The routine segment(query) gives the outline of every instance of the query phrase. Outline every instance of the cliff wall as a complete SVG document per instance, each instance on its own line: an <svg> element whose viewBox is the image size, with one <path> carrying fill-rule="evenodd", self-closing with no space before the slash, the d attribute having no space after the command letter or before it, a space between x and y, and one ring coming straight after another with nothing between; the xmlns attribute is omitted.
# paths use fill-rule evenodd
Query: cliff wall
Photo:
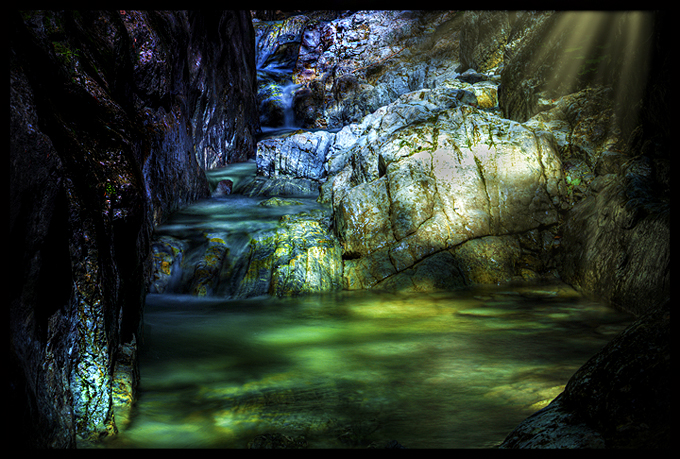
<svg viewBox="0 0 680 459"><path fill-rule="evenodd" d="M203 169L253 157L259 124L255 102L254 33L248 12L36 11L12 11L8 22L10 41L10 257L14 262L10 280L10 379L12 410L18 413L12 426L24 435L22 446L69 447L115 432L133 398L136 381L135 356L149 266L149 240L153 227L176 208L210 193Z"/></svg>

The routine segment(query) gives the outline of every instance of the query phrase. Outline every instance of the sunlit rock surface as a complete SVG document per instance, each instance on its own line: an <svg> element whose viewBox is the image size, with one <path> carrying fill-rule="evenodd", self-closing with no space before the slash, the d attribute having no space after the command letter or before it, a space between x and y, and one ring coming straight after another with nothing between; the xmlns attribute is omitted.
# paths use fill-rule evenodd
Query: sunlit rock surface
<svg viewBox="0 0 680 459"><path fill-rule="evenodd" d="M282 217L281 224L272 234L266 234L251 241L249 253L247 257L247 269L242 280L239 280L235 297L248 297L269 294L276 296L293 296L305 293L334 291L342 288L342 255L340 246L334 236L328 229L329 217L322 212L313 212L309 214L296 214Z"/></svg>
<svg viewBox="0 0 680 459"><path fill-rule="evenodd" d="M434 89L410 93L365 118L355 130L356 143L343 152L335 150L329 159L338 173L329 177L324 195L333 205L337 232L346 260L345 277L354 278L353 269L366 265L376 266L377 259L391 260L391 267L383 263L384 269L373 270L372 280L358 284L349 280L347 285L361 285L365 288L415 264L427 256L475 238L521 232L558 223L557 207L565 191L561 165L554 139L548 133L535 132L517 123L502 119L458 101L468 93L453 89ZM376 258L376 261L360 261L361 257Z"/></svg>

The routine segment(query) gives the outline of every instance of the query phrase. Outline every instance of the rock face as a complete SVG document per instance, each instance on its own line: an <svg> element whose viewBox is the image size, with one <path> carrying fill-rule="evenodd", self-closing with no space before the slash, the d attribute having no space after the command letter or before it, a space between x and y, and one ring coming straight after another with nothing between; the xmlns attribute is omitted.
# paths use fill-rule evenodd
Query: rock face
<svg viewBox="0 0 680 459"><path fill-rule="evenodd" d="M648 309L641 317L594 356L573 375L563 392L545 408L533 414L514 429L499 447L504 448L623 448L666 449L671 448L670 435L671 423L670 396L671 392L670 369L670 303L666 302Z"/></svg>
<svg viewBox="0 0 680 459"><path fill-rule="evenodd" d="M660 197L650 190L652 179L649 168L642 164L631 163L626 177L616 176L596 195L577 204L568 216L563 229L563 243L569 250L564 252L562 275L564 279L597 297L617 305L623 305L632 312L638 315L671 295L670 262L670 196Z"/></svg>
<svg viewBox="0 0 680 459"><path fill-rule="evenodd" d="M457 50L454 30L456 21L461 15L451 11L415 12L393 11L323 12L306 12L275 21L255 21L258 40L258 68L262 69L260 92L262 122L275 126L282 124L281 96L283 87L294 87L293 106L295 125L307 128L338 128L357 121L406 92L435 85L438 78L453 71L445 59Z"/></svg>
<svg viewBox="0 0 680 459"><path fill-rule="evenodd" d="M574 374L563 392L547 407L523 421L500 446L506 448L670 448L670 237L670 120L671 106L662 95L670 83L670 41L667 35L668 19L661 14L637 23L637 30L646 38L643 42L651 45L646 55L651 69L647 82L641 82L638 68L620 78L604 75L619 92L610 108L589 114L582 104L573 104L569 123L582 139L569 151L582 165L571 170L587 171L577 179L589 182L586 192L567 214L563 230L561 270L562 277L583 291L634 313L640 318ZM619 149L607 141L607 120L612 114L617 118ZM640 58L639 50L633 46L629 59ZM613 70L620 71L620 61L614 60ZM627 18L617 14L612 20L621 22ZM519 59L512 68L518 71L522 64ZM584 122L580 127L574 126L575 119ZM580 185L572 182L574 191ZM509 73L510 78L521 75Z"/></svg>
<svg viewBox="0 0 680 459"><path fill-rule="evenodd" d="M237 276L233 284L236 290L232 295L237 298L244 298L267 294L278 296L293 296L305 293L328 292L342 288L342 251L337 241L329 230L330 219L328 212L317 212L296 214L283 216L281 223L271 234L260 235L251 241L242 276Z"/></svg>
<svg viewBox="0 0 680 459"><path fill-rule="evenodd" d="M175 209L209 192L203 168L252 157L258 124L254 95L253 31L249 15L229 12L209 13L117 11L11 11L10 16L10 230L12 259L17 263L10 282L11 382L12 410L22 446L72 447L116 432L117 423L124 423L136 382L136 347L147 277L150 271L149 240L153 227Z"/></svg>

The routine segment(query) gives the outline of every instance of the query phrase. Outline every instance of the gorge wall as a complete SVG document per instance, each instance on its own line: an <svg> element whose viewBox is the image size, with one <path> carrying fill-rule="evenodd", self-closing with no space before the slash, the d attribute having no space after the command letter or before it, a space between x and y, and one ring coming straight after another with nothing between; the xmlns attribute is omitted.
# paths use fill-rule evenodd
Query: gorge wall
<svg viewBox="0 0 680 459"><path fill-rule="evenodd" d="M117 407L129 406L134 393L136 352L149 267L149 239L154 227L175 209L209 193L204 169L254 157L259 122L255 103L254 36L250 13L222 11L176 12L106 11L11 11L10 16L10 218L11 256L16 262L10 277L10 397L17 415L12 424L24 446L69 447L113 433L127 415Z"/></svg>

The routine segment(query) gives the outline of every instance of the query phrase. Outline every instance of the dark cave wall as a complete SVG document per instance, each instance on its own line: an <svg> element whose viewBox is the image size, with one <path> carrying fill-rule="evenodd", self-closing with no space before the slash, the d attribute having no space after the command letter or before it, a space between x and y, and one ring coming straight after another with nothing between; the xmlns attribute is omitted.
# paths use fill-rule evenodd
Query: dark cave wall
<svg viewBox="0 0 680 459"><path fill-rule="evenodd" d="M254 157L258 119L255 101L254 34L248 12L11 11L9 15L10 109L10 228L12 268L10 282L10 395L14 437L21 446L70 447L116 432L116 420L113 414L114 368L123 347L138 340L148 267L149 239L154 226L177 208L209 193L204 169Z"/></svg>

